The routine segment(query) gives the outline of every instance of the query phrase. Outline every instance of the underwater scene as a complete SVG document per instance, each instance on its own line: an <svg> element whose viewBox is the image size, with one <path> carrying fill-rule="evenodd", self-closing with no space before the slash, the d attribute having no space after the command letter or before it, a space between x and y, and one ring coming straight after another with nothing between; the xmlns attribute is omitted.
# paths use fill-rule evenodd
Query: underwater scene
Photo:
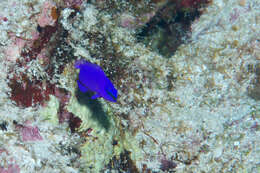
<svg viewBox="0 0 260 173"><path fill-rule="evenodd" d="M260 173L260 0L0 0L0 173Z"/></svg>

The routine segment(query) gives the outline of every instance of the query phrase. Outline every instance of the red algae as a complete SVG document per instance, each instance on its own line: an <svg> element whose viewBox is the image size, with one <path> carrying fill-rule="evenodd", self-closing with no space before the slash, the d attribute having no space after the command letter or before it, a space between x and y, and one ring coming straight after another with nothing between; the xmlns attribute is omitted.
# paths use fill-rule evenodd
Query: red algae
<svg viewBox="0 0 260 173"><path fill-rule="evenodd" d="M10 157L6 157L6 156L9 156L9 152L5 149L4 148L0 148L0 158L2 154L5 155L7 155L3 157L5 157L9 160L8 161L7 164L4 164L0 166L0 173L20 173L20 169L18 164L16 164L16 162L14 158ZM1 160L3 163L5 162Z"/></svg>
<svg viewBox="0 0 260 173"><path fill-rule="evenodd" d="M47 44L50 40L54 33L56 33L57 29L57 27L55 26L47 26L43 28L42 29L39 25L38 29L39 35L37 39L33 41L32 46L29 46L31 47L25 49L21 52L21 56L23 57L26 62L28 62L34 59L39 55L43 48L44 49L47 45Z"/></svg>
<svg viewBox="0 0 260 173"><path fill-rule="evenodd" d="M25 108L26 107L35 106L41 104L42 106L45 101L49 100L49 94L55 94L55 84L51 84L48 79L44 80L29 79L25 72L20 72L22 73L12 75L14 77L10 77L9 86L11 89L10 99L14 101L17 105L17 106ZM27 63L35 59L39 59L43 64L40 65L47 67L50 60L50 56L49 52L53 51L53 45L49 43L51 39L55 34L57 30L57 25L53 26L47 26L43 27L37 26L37 36L34 32L34 39L30 40L25 39L21 38L20 39L27 43L22 44L23 49L21 49L20 56L21 58L17 59L15 68L17 67L25 69L29 68ZM53 69L46 68L46 70L51 77ZM9 74L13 74L13 70L11 69Z"/></svg>
<svg viewBox="0 0 260 173"><path fill-rule="evenodd" d="M45 1L43 4L43 6L40 14L38 18L38 23L41 27L50 26L54 26L58 18L58 14L56 9L57 9L56 5L53 2L49 1Z"/></svg>
<svg viewBox="0 0 260 173"><path fill-rule="evenodd" d="M77 129L78 128L79 128L82 122L82 120L78 117L77 117L72 113L67 110L66 106L68 105L71 95L72 94L64 89L60 88L55 88L55 95L58 99L60 103L58 114L59 123L61 123L68 122L69 126L70 129L72 133L75 133Z"/></svg>
<svg viewBox="0 0 260 173"><path fill-rule="evenodd" d="M19 77L15 76L11 79L10 78L9 86L11 89L11 100L15 101L16 104L20 107L27 107L34 106L38 104L43 104L45 100L49 100L49 96L50 94L54 94L54 85L53 85L49 83L45 84L45 83L38 80L34 81L30 81L26 75L22 75L21 77L22 81L19 81Z"/></svg>
<svg viewBox="0 0 260 173"><path fill-rule="evenodd" d="M35 127L31 126L25 126L21 128L20 131L22 138L23 141L39 141L43 140L43 138L40 134L38 127L34 126Z"/></svg>
<svg viewBox="0 0 260 173"><path fill-rule="evenodd" d="M204 4L210 3L209 2L209 0L182 0L180 3L181 7L184 8L197 8Z"/></svg>
<svg viewBox="0 0 260 173"><path fill-rule="evenodd" d="M71 116L69 122L69 126L71 130L72 134L73 133L75 132L77 128L79 128L82 122L82 120L78 117L75 116L71 113L70 112Z"/></svg>
<svg viewBox="0 0 260 173"><path fill-rule="evenodd" d="M64 2L66 6L66 7L78 9L80 8L84 0L64 0Z"/></svg>

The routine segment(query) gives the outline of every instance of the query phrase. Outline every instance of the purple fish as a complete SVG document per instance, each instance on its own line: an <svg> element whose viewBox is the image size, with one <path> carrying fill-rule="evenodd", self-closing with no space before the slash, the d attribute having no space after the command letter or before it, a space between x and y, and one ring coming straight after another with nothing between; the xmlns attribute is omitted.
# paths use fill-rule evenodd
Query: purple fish
<svg viewBox="0 0 260 173"><path fill-rule="evenodd" d="M80 60L75 63L75 68L80 69L79 75L79 79L77 81L78 87L81 92L93 91L93 92L97 93L90 98L95 99L101 97L102 97L107 100L112 102L116 102L117 98L117 91L112 83L107 77L101 67L95 64L88 62L84 60Z"/></svg>

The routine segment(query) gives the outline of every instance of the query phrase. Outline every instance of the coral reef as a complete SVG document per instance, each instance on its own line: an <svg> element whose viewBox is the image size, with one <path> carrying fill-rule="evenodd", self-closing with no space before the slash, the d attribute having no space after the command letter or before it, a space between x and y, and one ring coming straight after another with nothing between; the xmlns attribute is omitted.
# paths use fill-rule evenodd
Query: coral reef
<svg viewBox="0 0 260 173"><path fill-rule="evenodd" d="M2 2L0 6L0 70L0 173L5 172L64 172L68 173L87 172L149 172L251 172L255 173L260 171L260 127L260 100L259 85L260 77L259 56L260 52L259 33L260 24L258 0L227 0L142 0L138 1L114 0L109 1L57 0L21 1L12 0ZM81 92L77 85L79 70L73 67L78 60L84 60L99 65L118 92L117 102L109 102L103 98L91 99L91 94Z"/></svg>

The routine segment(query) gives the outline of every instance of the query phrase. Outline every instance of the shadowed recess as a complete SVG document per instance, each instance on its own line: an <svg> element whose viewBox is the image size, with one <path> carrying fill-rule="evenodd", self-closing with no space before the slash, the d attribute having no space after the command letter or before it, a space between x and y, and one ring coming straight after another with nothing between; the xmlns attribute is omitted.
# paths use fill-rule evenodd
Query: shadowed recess
<svg viewBox="0 0 260 173"><path fill-rule="evenodd" d="M125 150L121 152L119 157L114 156L110 161L108 165L106 165L106 169L107 169L112 172L115 171L119 173L137 173L139 172L136 166L134 161L130 158L131 152L129 151ZM145 172L149 173L149 171L143 170L143 172Z"/></svg>
<svg viewBox="0 0 260 173"><path fill-rule="evenodd" d="M202 13L202 7L205 7L211 0L185 0L179 1L173 0L169 0L161 9L157 11L155 16L145 25L137 31L137 35L136 36L139 42L142 42L156 52L169 59L175 52L181 44L185 44L190 41L191 29L191 25L194 20L200 17Z"/></svg>
<svg viewBox="0 0 260 173"><path fill-rule="evenodd" d="M107 116L107 115L104 110L101 103L97 100L99 99L91 99L92 94L88 92L87 93L83 93L77 89L76 96L77 99L80 104L85 106L89 108L91 112L92 118L96 121L104 128L108 131L111 125Z"/></svg>

